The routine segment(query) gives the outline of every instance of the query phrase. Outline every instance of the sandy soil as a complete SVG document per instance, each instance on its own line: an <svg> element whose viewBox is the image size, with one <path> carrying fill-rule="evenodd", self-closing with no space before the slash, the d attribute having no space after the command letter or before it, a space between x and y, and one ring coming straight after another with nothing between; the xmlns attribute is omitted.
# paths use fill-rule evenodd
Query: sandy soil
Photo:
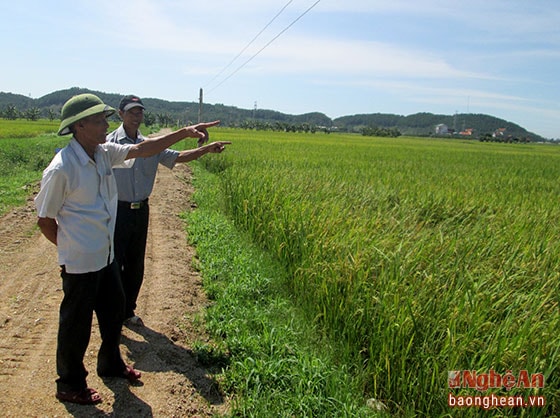
<svg viewBox="0 0 560 418"><path fill-rule="evenodd" d="M207 304L200 277L191 267L193 251L186 243L183 223L177 214L191 206L189 199L192 191L189 168L181 163L172 170L160 168L150 203L151 216L146 263L146 273L137 311L146 324L145 328L123 329L121 350L126 361L142 372L142 385L132 386L121 379L100 379L95 372L96 356L100 341L96 321L92 330L92 338L84 361L89 372L88 385L100 392L104 402L91 407L59 402L55 397L55 361L58 309L62 294L55 247L43 237L35 226L36 216L31 198L27 205L0 218L0 416L11 417L205 417L228 410L228 401L220 391L214 376L198 362L191 349L195 341L210 341L200 322L192 320L202 312Z"/></svg>

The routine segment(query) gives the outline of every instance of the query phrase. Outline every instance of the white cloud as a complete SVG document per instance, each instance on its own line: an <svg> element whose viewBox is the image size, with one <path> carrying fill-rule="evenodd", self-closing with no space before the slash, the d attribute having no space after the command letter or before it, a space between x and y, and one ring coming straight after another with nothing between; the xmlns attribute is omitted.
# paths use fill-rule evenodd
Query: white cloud
<svg viewBox="0 0 560 418"><path fill-rule="evenodd" d="M466 71L456 68L443 57L433 53L409 49L401 46L377 42L344 41L325 39L311 38L287 37L279 41L274 47L263 51L259 64L262 70L277 73L317 74L319 76L328 73L335 75L346 74L352 76L359 74L366 74L371 77L382 76L401 76L415 78L473 78L490 79L488 75Z"/></svg>

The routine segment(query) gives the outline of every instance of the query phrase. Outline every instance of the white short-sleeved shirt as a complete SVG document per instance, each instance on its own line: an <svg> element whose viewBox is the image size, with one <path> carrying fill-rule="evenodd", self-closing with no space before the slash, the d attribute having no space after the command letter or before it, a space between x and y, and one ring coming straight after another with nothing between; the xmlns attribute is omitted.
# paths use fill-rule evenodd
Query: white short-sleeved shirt
<svg viewBox="0 0 560 418"><path fill-rule="evenodd" d="M130 146L111 143L103 143L96 148L93 161L74 137L69 144L58 153L44 171L40 191L35 199L38 216L56 219L58 226L57 237L58 263L65 266L67 272L76 274L99 271L114 259L113 241L117 208L117 189L112 166L121 165L125 162Z"/></svg>

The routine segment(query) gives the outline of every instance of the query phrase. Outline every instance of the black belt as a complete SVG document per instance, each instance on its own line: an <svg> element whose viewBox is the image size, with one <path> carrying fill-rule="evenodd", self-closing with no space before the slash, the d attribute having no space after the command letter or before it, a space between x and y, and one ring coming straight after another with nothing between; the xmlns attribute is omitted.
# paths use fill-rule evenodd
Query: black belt
<svg viewBox="0 0 560 418"><path fill-rule="evenodd" d="M118 206L121 207L131 209L140 209L148 205L148 198L145 198L147 199L141 201L135 202L118 201Z"/></svg>

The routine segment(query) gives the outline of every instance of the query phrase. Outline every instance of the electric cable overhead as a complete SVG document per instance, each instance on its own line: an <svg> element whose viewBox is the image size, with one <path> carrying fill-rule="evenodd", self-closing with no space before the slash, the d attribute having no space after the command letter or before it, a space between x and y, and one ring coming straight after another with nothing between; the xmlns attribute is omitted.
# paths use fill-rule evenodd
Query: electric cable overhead
<svg viewBox="0 0 560 418"><path fill-rule="evenodd" d="M206 87L210 84L216 79L236 61L249 47L276 19L294 0L289 0L282 8L264 27L237 55L217 74L204 86Z"/></svg>
<svg viewBox="0 0 560 418"><path fill-rule="evenodd" d="M209 91L210 93L216 89L228 80L246 65L251 61L265 49L273 42L277 39L298 21L317 5L321 0L318 0L313 4L300 15L285 28L280 32L259 50L231 73L219 83Z"/></svg>

